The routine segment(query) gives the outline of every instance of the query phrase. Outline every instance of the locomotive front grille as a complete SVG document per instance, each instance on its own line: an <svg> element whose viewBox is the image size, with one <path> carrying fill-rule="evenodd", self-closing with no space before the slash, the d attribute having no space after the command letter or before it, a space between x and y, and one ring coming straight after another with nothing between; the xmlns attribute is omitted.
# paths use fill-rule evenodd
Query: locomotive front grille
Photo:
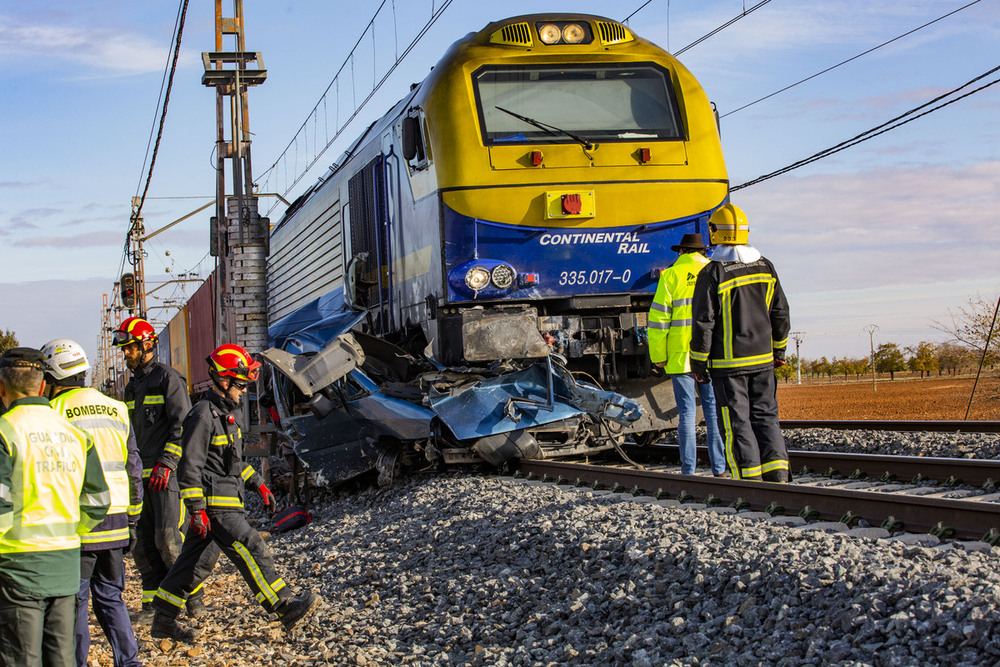
<svg viewBox="0 0 1000 667"><path fill-rule="evenodd" d="M603 45L608 45L625 43L633 40L632 34L621 24L602 21L595 22L598 29Z"/></svg>
<svg viewBox="0 0 1000 667"><path fill-rule="evenodd" d="M493 34L490 41L492 43L516 46L523 46L528 47L532 46L533 42L530 25L526 22L522 22L505 26L500 30Z"/></svg>

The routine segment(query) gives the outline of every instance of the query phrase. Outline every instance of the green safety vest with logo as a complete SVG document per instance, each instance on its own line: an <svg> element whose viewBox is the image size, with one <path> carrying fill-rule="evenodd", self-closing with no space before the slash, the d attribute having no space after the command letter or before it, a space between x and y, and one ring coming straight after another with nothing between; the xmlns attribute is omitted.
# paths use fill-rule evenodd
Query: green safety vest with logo
<svg viewBox="0 0 1000 667"><path fill-rule="evenodd" d="M81 537L84 551L127 546L129 538L129 524L137 521L142 505L142 465L133 436L130 440L131 428L129 414L125 403L109 397L94 388L80 387L61 392L50 401L52 407L74 425L92 435L111 494L111 504L106 517L96 528Z"/></svg>
<svg viewBox="0 0 1000 667"><path fill-rule="evenodd" d="M690 344L692 332L692 298L698 274L711 261L699 252L681 254L670 267L661 271L655 295L649 313L647 330L650 359L653 363L665 362L664 371L669 374L682 374L690 372Z"/></svg>
<svg viewBox="0 0 1000 667"><path fill-rule="evenodd" d="M27 397L13 401L0 420L0 577L6 585L32 597L56 597L78 593L80 578L80 535L89 531L103 519L111 503L110 494L92 438L84 431L74 426L53 410L44 397Z"/></svg>

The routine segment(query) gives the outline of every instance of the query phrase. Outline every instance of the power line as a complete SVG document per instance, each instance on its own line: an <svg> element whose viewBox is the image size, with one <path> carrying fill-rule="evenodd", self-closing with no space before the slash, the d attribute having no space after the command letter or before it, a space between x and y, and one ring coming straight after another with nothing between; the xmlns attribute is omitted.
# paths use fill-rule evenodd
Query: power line
<svg viewBox="0 0 1000 667"><path fill-rule="evenodd" d="M974 0L969 3L922 25L907 32L897 36L865 51L787 86L721 115L720 119L740 111L788 90L819 76L901 39L976 4L982 0Z"/></svg>
<svg viewBox="0 0 1000 667"><path fill-rule="evenodd" d="M158 150L162 137L170 94L178 60L187 8L189 0L182 0L179 20L177 24L177 31L172 60L158 128L155 142L144 189L132 215L133 220L141 217L141 210L150 185Z"/></svg>
<svg viewBox="0 0 1000 667"><path fill-rule="evenodd" d="M749 9L746 9L740 14L691 43L677 51L673 55L678 56L690 49L706 40L745 17L756 10L772 1L770 0L763 0Z"/></svg>
<svg viewBox="0 0 1000 667"><path fill-rule="evenodd" d="M972 84L1000 70L998 66L954 89L879 125L864 132L785 167L742 184L729 188L731 192L756 184L819 160L878 136L961 100L995 84L1000 83L1000 79L994 80L953 99L911 117L907 117L954 94Z"/></svg>

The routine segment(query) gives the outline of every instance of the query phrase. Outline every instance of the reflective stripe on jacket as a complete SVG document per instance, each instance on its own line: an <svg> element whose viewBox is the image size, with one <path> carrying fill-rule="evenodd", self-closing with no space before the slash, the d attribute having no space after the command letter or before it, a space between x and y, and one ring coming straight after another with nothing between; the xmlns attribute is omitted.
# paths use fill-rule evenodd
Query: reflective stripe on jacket
<svg viewBox="0 0 1000 667"><path fill-rule="evenodd" d="M0 571L5 581L35 594L67 595L79 589L79 557L80 535L90 530L103 519L110 504L110 494L93 441L88 434L72 425L50 407L43 397L30 397L14 400L9 409L0 419Z"/></svg>
<svg viewBox="0 0 1000 667"><path fill-rule="evenodd" d="M243 511L244 484L255 490L263 483L263 478L242 460L242 436L238 406L210 390L192 409L184 421L182 441L183 454L177 471L181 497L191 513L206 509L211 512L228 511Z"/></svg>
<svg viewBox="0 0 1000 667"><path fill-rule="evenodd" d="M693 298L693 321L691 345L691 359L706 362L713 374L723 375L744 373L771 368L775 359L784 359L790 325L788 304L771 261L763 257L750 263L712 261L699 275Z"/></svg>
<svg viewBox="0 0 1000 667"><path fill-rule="evenodd" d="M93 439L111 495L111 505L105 520L82 538L84 550L97 550L126 546L129 539L128 525L137 521L142 501L142 466L125 404L107 396L95 389L82 387L63 391L51 400L52 407L77 427L87 431Z"/></svg>
<svg viewBox="0 0 1000 667"><path fill-rule="evenodd" d="M652 363L665 362L664 371L669 374L690 373L689 357L692 319L692 297L698 275L710 260L699 252L681 254L672 265L660 273L657 289L649 312L648 325L649 353Z"/></svg>
<svg viewBox="0 0 1000 667"><path fill-rule="evenodd" d="M157 462L161 462L171 469L175 469L181 456L180 444L182 423L191 406L190 398L187 392L187 382L173 368L155 361L151 361L134 370L132 378L125 387L124 396L130 414L138 448L143 462L143 475L146 479Z"/></svg>

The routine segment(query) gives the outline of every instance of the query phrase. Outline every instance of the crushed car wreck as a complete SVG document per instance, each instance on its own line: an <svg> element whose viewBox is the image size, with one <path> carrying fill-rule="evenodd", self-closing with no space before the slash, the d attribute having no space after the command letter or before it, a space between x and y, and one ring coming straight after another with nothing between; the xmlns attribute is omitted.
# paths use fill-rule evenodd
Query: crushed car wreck
<svg viewBox="0 0 1000 667"><path fill-rule="evenodd" d="M555 355L518 362L509 361L486 368L444 367L428 357L418 357L356 328L362 316L336 300L314 304L308 316L300 310L293 321L282 321L271 327L272 347L262 354L272 369L271 386L284 435L292 442L296 453L322 484L334 484L377 469L380 484L387 485L409 468L426 464L486 463L497 466L513 459L534 459L594 453L618 447L624 439L624 427L640 418L642 411L638 402L574 377Z"/></svg>

